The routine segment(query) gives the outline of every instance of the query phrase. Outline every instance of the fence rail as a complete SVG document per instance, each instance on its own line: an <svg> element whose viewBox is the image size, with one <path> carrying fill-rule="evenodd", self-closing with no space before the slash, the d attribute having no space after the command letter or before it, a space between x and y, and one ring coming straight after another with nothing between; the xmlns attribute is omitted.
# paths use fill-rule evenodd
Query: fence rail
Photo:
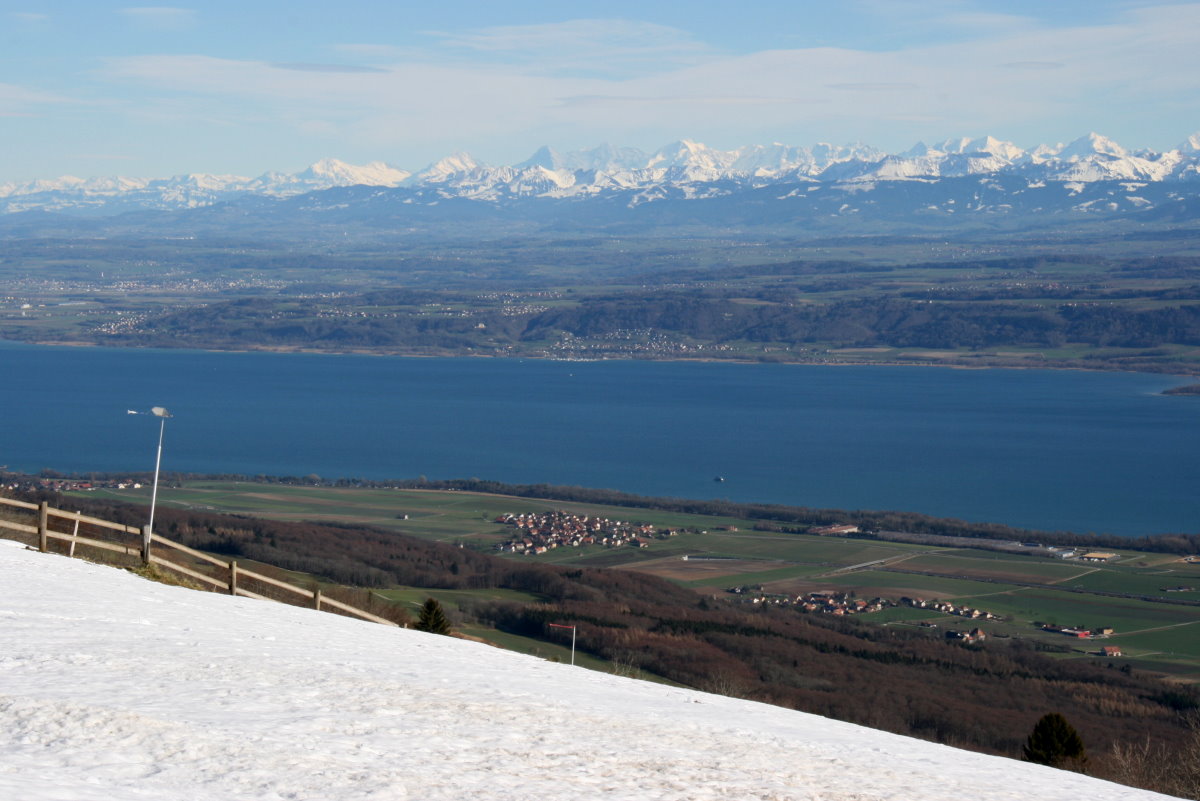
<svg viewBox="0 0 1200 801"><path fill-rule="evenodd" d="M0 518L0 528L37 536L37 550L47 553L51 539L68 543L68 555L73 557L78 544L140 558L144 565L158 565L204 583L228 594L262 600L275 600L242 586L243 581L256 581L294 594L309 602L314 609L334 609L370 622L393 626L398 624L343 602L327 597L318 589L312 590L244 568L234 560L226 561L139 528L50 507L46 502L35 504L8 498L0 497L0 505L34 512L37 518L36 525L29 525ZM226 579L215 577L176 562L154 552L154 545L180 552L214 567L225 575ZM135 544L106 541L78 534L80 523L139 538ZM70 533L52 530L51 523L59 518L75 524Z"/></svg>

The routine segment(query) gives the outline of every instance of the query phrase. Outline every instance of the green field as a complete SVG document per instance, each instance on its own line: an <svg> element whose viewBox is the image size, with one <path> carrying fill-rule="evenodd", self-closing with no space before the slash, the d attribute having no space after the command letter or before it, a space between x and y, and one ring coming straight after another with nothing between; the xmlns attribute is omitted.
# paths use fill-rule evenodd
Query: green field
<svg viewBox="0 0 1200 801"><path fill-rule="evenodd" d="M831 589L844 587L857 589L870 588L874 591L881 591L886 595L907 595L917 591L926 600L938 599L951 600L960 603L968 599L1009 591L1017 588L1012 585L985 583L963 579L923 576L895 573L879 570L861 570L824 578L823 582Z"/></svg>
<svg viewBox="0 0 1200 801"><path fill-rule="evenodd" d="M1200 611L1195 607L1170 605L1124 598L1105 598L1099 600L1094 596L1051 589L1018 588L1010 592L966 597L961 600L1018 620L1037 621L1064 626L1094 629L1104 627L1114 628L1118 635L1146 629L1200 621Z"/></svg>
<svg viewBox="0 0 1200 801"><path fill-rule="evenodd" d="M902 563L903 569L976 576L982 578L1033 580L1040 583L1056 583L1070 580L1088 572L1094 568L1073 563L1052 562L1044 559L1014 556L1004 559L992 554L985 558L978 556L979 552L967 553L958 552L949 554L931 554L916 556Z"/></svg>
<svg viewBox="0 0 1200 801"><path fill-rule="evenodd" d="M1094 654L1104 644L1120 645L1137 666L1200 681L1200 606L1172 602L1200 600L1198 591L1166 591L1180 586L1200 588L1200 567L1166 555L1125 552L1113 563L1086 563L960 547L941 547L856 538L841 538L754 531L756 521L455 491L333 488L194 480L183 487L160 490L161 505L283 519L372 525L425 539L489 551L512 536L513 528L493 522L501 514L561 510L682 530L676 537L652 540L648 548L561 547L537 556L509 555L513 559L559 564L635 570L657 575L709 594L735 586L762 586L765 592L790 594L814 589L854 591L858 594L950 600L1002 616L1003 620L982 622L925 609L891 609L862 619L898 626L926 620L943 628L978 625L991 634L1037 640L1081 657ZM453 610L463 603L481 600L537 601L535 597L501 591L435 591L397 587L379 593L390 599L414 606L432 594ZM1112 627L1116 633L1106 640L1081 640L1040 630L1034 622L1091 628ZM99 491L127 501L147 502L144 492ZM498 644L498 633L475 633Z"/></svg>
<svg viewBox="0 0 1200 801"><path fill-rule="evenodd" d="M1121 570L1101 570L1064 583L1064 586L1076 587L1084 589L1135 594L1195 601L1200 600L1200 572L1193 566L1189 566L1190 572L1180 570L1167 573L1159 570L1145 571ZM1182 586L1192 587L1190 591L1176 592L1167 589Z"/></svg>
<svg viewBox="0 0 1200 801"><path fill-rule="evenodd" d="M175 508L227 512L280 519L365 524L395 530L427 540L453 542L476 540L489 544L507 539L511 530L491 521L505 513L527 513L560 509L583 514L649 523L658 527L711 529L724 526L751 525L747 521L627 508L461 492L377 489L351 489L258 484L250 483L197 481L180 488L160 489L159 504ZM122 491L102 490L89 494L149 503L149 489Z"/></svg>

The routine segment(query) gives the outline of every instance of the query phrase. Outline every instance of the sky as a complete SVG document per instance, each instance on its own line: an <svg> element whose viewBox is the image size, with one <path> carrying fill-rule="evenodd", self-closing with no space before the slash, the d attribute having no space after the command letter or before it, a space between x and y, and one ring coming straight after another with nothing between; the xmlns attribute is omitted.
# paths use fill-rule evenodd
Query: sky
<svg viewBox="0 0 1200 801"><path fill-rule="evenodd" d="M208 0L188 5L134 5L106 0L0 0L0 183L70 175L158 177L193 172L255 176L269 170L294 172L326 156L360 164L377 159L412 171L460 150L487 164L518 163L544 144L566 151L607 143L652 151L684 137L723 149L774 142L798 145L861 142L893 152L952 137L993 135L1025 147L1069 141L1094 130L1130 148L1170 149L1200 129L1200 2L1125 0L820 0L748 0L735 4L705 0L441 2L402 0Z"/></svg>

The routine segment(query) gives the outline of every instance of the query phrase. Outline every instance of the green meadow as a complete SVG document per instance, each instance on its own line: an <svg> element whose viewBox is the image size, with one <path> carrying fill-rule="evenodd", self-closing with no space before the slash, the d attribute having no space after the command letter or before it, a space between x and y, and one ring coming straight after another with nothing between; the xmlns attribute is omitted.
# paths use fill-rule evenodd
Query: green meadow
<svg viewBox="0 0 1200 801"><path fill-rule="evenodd" d="M861 619L881 624L912 625L921 620L945 628L977 625L993 635L1030 639L1081 657L1091 657L1104 645L1120 645L1133 665L1200 681L1200 606L1187 601L1200 601L1200 566L1168 555L1123 551L1112 564L1056 559L1053 554L1027 555L970 548L923 545L863 538L837 538L754 530L755 520L454 491L338 488L191 480L179 488L160 489L160 504L179 508L232 513L286 520L368 525L425 539L491 552L512 536L513 528L494 522L498 515L560 510L678 530L677 536L652 540L648 548L563 547L535 556L501 554L508 558L557 564L635 570L660 576L711 595L736 586L760 587L769 594L794 594L814 590L847 591L862 596L938 598L1000 615L1001 621L977 621L924 609L890 609ZM432 594L452 611L479 600L537 601L533 596L496 590L451 591L398 587L380 591L385 598L413 607ZM1041 623L1116 630L1110 638L1082 640L1039 629ZM96 491L131 502L147 502L147 491ZM552 650L546 643L523 644L521 650ZM475 632L498 645L497 632Z"/></svg>

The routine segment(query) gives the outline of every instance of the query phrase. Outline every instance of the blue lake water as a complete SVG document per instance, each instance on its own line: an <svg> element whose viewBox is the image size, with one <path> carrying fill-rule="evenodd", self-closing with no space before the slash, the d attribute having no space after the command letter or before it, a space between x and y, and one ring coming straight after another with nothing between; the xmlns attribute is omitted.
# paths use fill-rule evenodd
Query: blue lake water
<svg viewBox="0 0 1200 801"><path fill-rule="evenodd" d="M821 507L904 510L1038 528L1135 534L1200 531L1200 398L1162 396L1158 393L1187 379L1154 375L1066 371L759 365L619 361L570 362L41 347L0 344L0 464L30 472L49 467L64 472L152 470L158 420L125 411L169 407L163 468L170 471L378 478L486 478L515 483L541 482L612 488L641 494L772 502Z"/></svg>

